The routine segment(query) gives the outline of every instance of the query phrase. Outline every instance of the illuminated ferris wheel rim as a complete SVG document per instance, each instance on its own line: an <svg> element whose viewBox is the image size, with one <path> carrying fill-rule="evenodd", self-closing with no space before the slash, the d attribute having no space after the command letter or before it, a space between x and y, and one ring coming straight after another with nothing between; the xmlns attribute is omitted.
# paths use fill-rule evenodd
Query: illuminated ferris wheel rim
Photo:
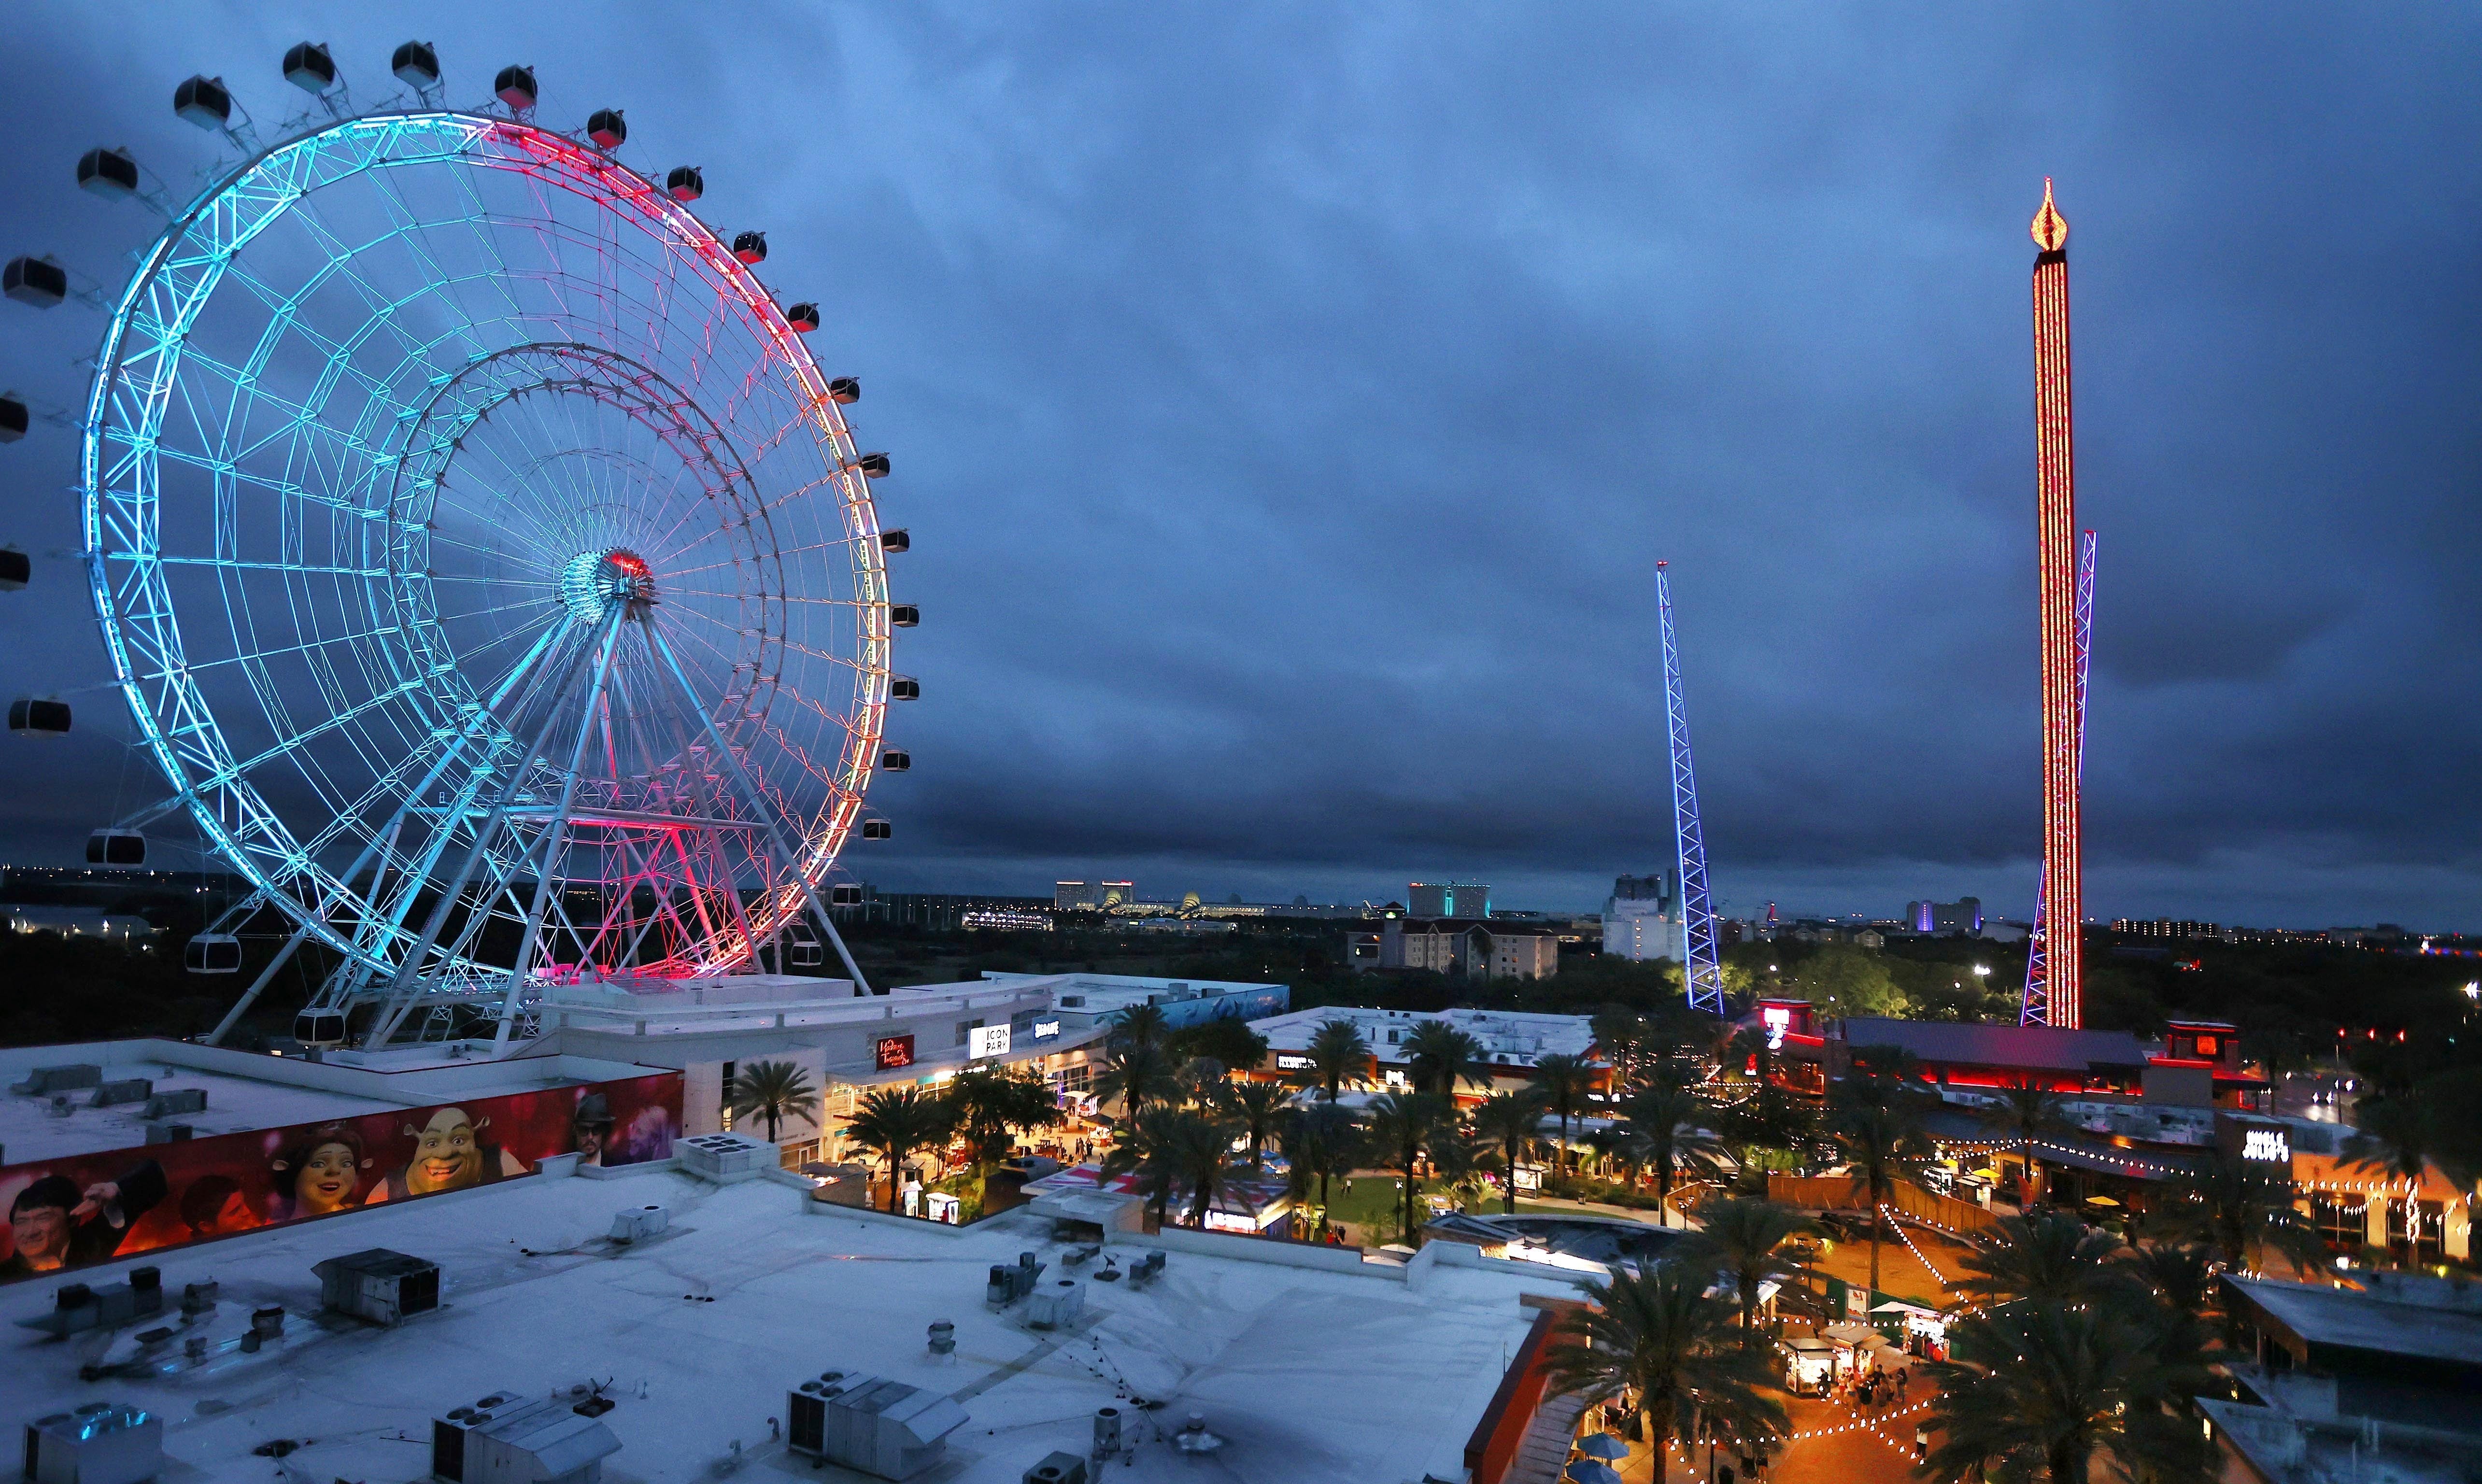
<svg viewBox="0 0 2482 1484"><path fill-rule="evenodd" d="M115 575L116 564L146 565L139 543L152 527L159 494L156 445L190 331L239 252L312 193L368 172L425 165L513 171L588 200L680 255L761 343L760 368L787 378L835 467L832 483L853 555L857 687L826 809L797 826L798 888L770 896L735 939L745 964L757 940L801 912L801 892L821 888L858 815L881 743L889 684L889 610L875 506L835 397L785 313L716 234L648 179L608 154L525 121L455 111L413 110L346 117L268 147L198 196L162 232L114 306L86 410L80 468L90 593L115 675L145 745L208 845L239 870L262 897L332 950L386 969L413 935L403 921L372 940L365 921L333 919L356 889L319 859L327 836L307 843L256 791L214 725L214 710L188 669L176 611L159 566L135 584ZM461 668L431 676L452 688L440 701L489 709ZM429 573L389 569L389 578L420 590ZM143 615L124 597L136 591L150 599ZM708 973L739 966L713 960L695 967ZM618 549L576 554L608 564ZM594 349L549 342L544 353Z"/></svg>

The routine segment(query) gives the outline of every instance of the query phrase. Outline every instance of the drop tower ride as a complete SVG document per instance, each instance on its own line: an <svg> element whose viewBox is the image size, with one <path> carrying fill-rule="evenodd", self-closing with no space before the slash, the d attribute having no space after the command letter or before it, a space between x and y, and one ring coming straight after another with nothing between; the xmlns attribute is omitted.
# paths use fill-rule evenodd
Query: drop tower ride
<svg viewBox="0 0 2482 1484"><path fill-rule="evenodd" d="M2054 203L2049 178L2030 229L2038 251L2031 280L2036 380L2037 490L2043 716L2044 860L2040 982L2029 972L2024 1018L2059 1028L2077 1028L2081 1022L2082 955L2081 751L2083 739L2078 623L2078 531L2074 495L2067 224Z"/></svg>

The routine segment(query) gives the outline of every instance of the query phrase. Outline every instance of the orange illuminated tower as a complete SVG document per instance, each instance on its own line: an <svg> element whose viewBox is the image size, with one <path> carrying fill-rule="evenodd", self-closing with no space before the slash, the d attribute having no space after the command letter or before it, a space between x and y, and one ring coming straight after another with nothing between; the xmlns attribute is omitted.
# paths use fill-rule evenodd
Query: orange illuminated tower
<svg viewBox="0 0 2482 1484"><path fill-rule="evenodd" d="M2032 305L2036 380L2038 534L2043 693L2044 907L2041 982L2029 973L2024 1016L2054 1027L2074 1028L2080 1025L2082 974L2081 746L2077 618L2077 524L2074 498L2067 223L2057 210L2047 177L2043 201L2030 225L2038 253L2032 273Z"/></svg>

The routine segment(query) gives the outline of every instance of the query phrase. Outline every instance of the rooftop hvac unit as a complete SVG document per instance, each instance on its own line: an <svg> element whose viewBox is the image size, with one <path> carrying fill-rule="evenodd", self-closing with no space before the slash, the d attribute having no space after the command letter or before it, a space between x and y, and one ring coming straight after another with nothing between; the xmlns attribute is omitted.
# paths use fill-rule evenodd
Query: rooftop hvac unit
<svg viewBox="0 0 2482 1484"><path fill-rule="evenodd" d="M890 1480L907 1479L936 1465L944 1455L946 1436L969 1419L961 1406L944 1396L885 1378L830 1371L787 1393L788 1445L792 1450Z"/></svg>
<svg viewBox="0 0 2482 1484"><path fill-rule="evenodd" d="M93 1108L146 1102L153 1097L151 1078L130 1078L97 1083L87 1105Z"/></svg>
<svg viewBox="0 0 2482 1484"><path fill-rule="evenodd" d="M1082 1316L1084 1286L1072 1279L1060 1279L1051 1284L1039 1286L1029 1297L1026 1312L1026 1321L1032 1329L1048 1330L1070 1328Z"/></svg>
<svg viewBox="0 0 2482 1484"><path fill-rule="evenodd" d="M438 1308L439 1269L436 1263L385 1249L371 1249L320 1261L312 1269L321 1282L324 1308L392 1327L414 1313Z"/></svg>
<svg viewBox="0 0 2482 1484"><path fill-rule="evenodd" d="M598 1484L603 1460L621 1446L608 1427L564 1401L522 1398L511 1391L488 1394L471 1406L456 1408L434 1422L432 1475L450 1484Z"/></svg>
<svg viewBox="0 0 2482 1484"><path fill-rule="evenodd" d="M1035 1291L1038 1278L1044 1265L1037 1260L1032 1252L1020 1253L1018 1264L991 1264L989 1270L986 1304L994 1309L1000 1309L1028 1297Z"/></svg>
<svg viewBox="0 0 2482 1484"><path fill-rule="evenodd" d="M156 1478L164 1469L162 1419L136 1407L97 1401L26 1424L23 1477L34 1484L136 1484Z"/></svg>
<svg viewBox="0 0 2482 1484"><path fill-rule="evenodd" d="M634 1243L662 1233L668 1230L669 1209L661 1205L647 1205L637 1207L625 1208L616 1213L609 1233L610 1240L624 1243Z"/></svg>
<svg viewBox="0 0 2482 1484"><path fill-rule="evenodd" d="M95 1287L84 1283L68 1283L56 1289L51 1312L18 1320L19 1325L64 1337L88 1330L121 1326L161 1313L163 1304L160 1270L152 1265L132 1268L125 1282Z"/></svg>
<svg viewBox="0 0 2482 1484"><path fill-rule="evenodd" d="M754 1178L780 1165L780 1154L776 1147L758 1139L733 1133L713 1133L676 1140L674 1149L681 1170L718 1183L729 1183Z"/></svg>

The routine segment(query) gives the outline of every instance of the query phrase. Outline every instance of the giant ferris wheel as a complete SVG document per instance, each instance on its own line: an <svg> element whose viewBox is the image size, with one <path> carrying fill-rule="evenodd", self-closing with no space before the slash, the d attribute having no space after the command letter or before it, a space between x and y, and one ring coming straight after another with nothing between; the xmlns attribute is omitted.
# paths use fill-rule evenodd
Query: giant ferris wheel
<svg viewBox="0 0 2482 1484"><path fill-rule="evenodd" d="M821 324L814 305L780 305L757 277L763 235L720 236L694 214L702 173L680 166L658 181L622 159L626 121L607 109L568 132L543 121L531 69L503 69L487 104L445 107L432 49L410 42L393 60L408 93L380 112L354 112L324 48L296 46L283 68L311 103L265 147L220 79L192 78L174 97L181 116L241 146L242 161L180 205L115 301L81 417L85 574L116 683L169 794L108 831L111 844L186 822L250 890L188 950L194 969L238 969L241 923L280 912L290 936L225 1023L306 943L336 965L299 1023L314 1042L465 1034L488 1020L501 1046L528 1035L545 989L581 980L640 988L761 968L823 930L861 994L869 993L828 911L847 841L889 834L863 807L874 773L910 765L885 740L887 702L919 693L891 668L891 636L914 612L889 601L886 563L906 535L882 529L871 488L888 460L858 449L845 416L858 383L823 375L805 337ZM113 194L148 194L130 157L101 149L80 164L81 181Z"/></svg>

